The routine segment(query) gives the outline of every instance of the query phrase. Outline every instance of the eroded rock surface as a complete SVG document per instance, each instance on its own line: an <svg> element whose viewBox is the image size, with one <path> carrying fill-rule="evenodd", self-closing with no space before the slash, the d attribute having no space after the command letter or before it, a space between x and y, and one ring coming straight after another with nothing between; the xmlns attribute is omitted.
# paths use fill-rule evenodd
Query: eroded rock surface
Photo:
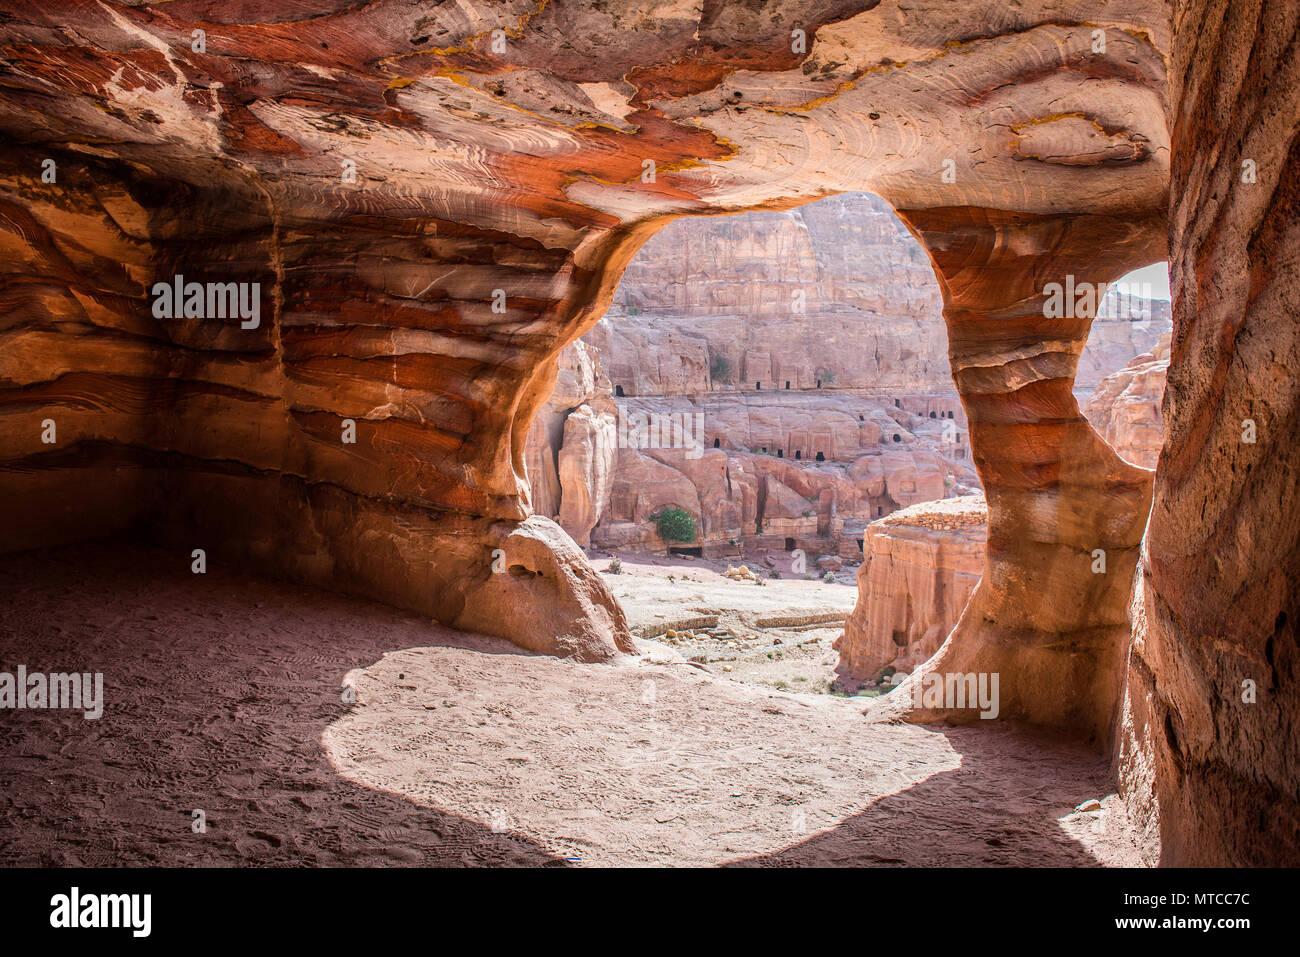
<svg viewBox="0 0 1300 957"><path fill-rule="evenodd" d="M983 498L974 496L914 505L867 526L863 563L858 572L858 601L837 644L840 672L855 678L875 678L885 666L907 673L936 652L958 620L983 571L987 513Z"/></svg>
<svg viewBox="0 0 1300 957"><path fill-rule="evenodd" d="M1174 140L1169 239L1175 327L1163 407L1165 436L1142 564L1122 723L1121 785L1135 817L1142 817L1161 847L1161 862L1173 865L1300 865L1300 657L1295 630L1300 607L1300 432L1300 328L1294 319L1300 310L1300 191L1296 132L1300 119L1300 87L1295 71L1300 8L1254 0L1226 5L1177 0L1169 111Z"/></svg>
<svg viewBox="0 0 1300 957"><path fill-rule="evenodd" d="M1122 369L1108 376L1099 383L1084 409L1084 414L1109 445L1127 461L1151 469L1155 469L1164 437L1160 412L1169 361L1169 339L1163 336L1153 352L1138 356Z"/></svg>
<svg viewBox="0 0 1300 957"><path fill-rule="evenodd" d="M1032 647L1034 687L1011 687L1014 714L1048 724L1092 727L1115 683L1105 651L1124 621L1125 585L1101 586L1078 559L1091 547L1118 549L1112 566L1122 573L1143 514L1144 478L1107 457L1069 395L1090 320L1042 318L1044 280L1109 281L1162 255L1169 144L1161 108L1169 27L1157 0L1077 4L793 2L643 9L592 3L326 6L287 12L269 25L248 9L185 1L151 6L56 3L5 10L0 128L13 145L0 160L4 285L2 457L5 549L124 534L166 542L185 561L196 546L222 561L368 595L505 635L547 601L564 608L539 646L607 658L622 643L614 601L578 551L532 523L524 447L534 415L552 392L557 354L606 312L621 272L640 244L672 217L759 207L784 208L844 189L879 193L917 234L939 272L952 362L990 512L990 568L973 648L999 649L987 665L1010 665ZM256 284L257 323L211 315L159 318L153 289L175 279ZM490 583L496 550L534 576L531 585ZM1065 679L1089 704L1059 708L1038 697ZM599 606L607 625L578 627Z"/></svg>
<svg viewBox="0 0 1300 957"><path fill-rule="evenodd" d="M970 424L972 450L988 502L989 528L984 574L962 618L938 653L910 676L879 712L882 718L902 710L915 720L976 720L974 710L910 709L911 684L949 673L1001 675L1002 714L1079 732L1097 742L1111 742L1130 632L1127 605L1151 496L1151 473L1122 460L1087 424L1071 391L1073 373L1088 330L1088 316L1054 316L1042 274L1063 275L1098 289L1124 271L1123 263L1156 257L1159 245L1143 223L1093 213L1058 217L983 211L903 211L932 253L943 282L953 372Z"/></svg>

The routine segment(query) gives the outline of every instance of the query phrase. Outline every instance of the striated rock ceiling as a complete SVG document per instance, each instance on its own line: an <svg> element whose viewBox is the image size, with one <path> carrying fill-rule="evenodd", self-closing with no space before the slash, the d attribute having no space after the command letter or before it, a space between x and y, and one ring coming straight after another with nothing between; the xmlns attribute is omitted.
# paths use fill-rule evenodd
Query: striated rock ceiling
<svg viewBox="0 0 1300 957"><path fill-rule="evenodd" d="M0 129L25 144L110 159L195 185L226 183L339 215L436 216L558 245L576 246L582 231L668 214L751 207L850 189L875 190L899 207L972 206L1040 212L1126 212L1164 207L1169 162L1161 100L1169 36L1168 13L1158 0L999 2L816 0L741 3L538 0L362 3L334 0L267 4L210 0L141 4L58 1L41 4L0 3ZM356 183L341 180L344 161L355 162ZM655 163L654 183L642 181L647 159Z"/></svg>

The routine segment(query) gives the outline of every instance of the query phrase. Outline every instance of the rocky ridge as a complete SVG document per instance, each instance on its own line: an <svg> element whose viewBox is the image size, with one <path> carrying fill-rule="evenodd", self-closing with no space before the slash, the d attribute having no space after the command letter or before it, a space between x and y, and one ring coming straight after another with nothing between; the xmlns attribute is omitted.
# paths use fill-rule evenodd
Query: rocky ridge
<svg viewBox="0 0 1300 957"><path fill-rule="evenodd" d="M840 655L838 671L856 679L877 679L886 668L907 673L936 652L958 621L984 569L987 511L985 500L977 495L914 505L870 524L866 531L863 563L857 573L858 600L835 646Z"/></svg>

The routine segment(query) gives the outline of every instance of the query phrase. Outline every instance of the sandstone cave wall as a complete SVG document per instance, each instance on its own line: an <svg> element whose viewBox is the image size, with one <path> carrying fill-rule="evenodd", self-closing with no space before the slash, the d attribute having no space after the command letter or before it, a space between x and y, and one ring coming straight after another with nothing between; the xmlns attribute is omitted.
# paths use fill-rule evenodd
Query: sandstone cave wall
<svg viewBox="0 0 1300 957"><path fill-rule="evenodd" d="M1168 111L1173 151L1169 236L1174 328L1163 408L1165 434L1140 576L1121 730L1120 780L1130 811L1160 839L1162 863L1173 865L1295 865L1300 862L1300 657L1296 637L1300 574L1300 328L1294 319L1300 312L1300 58L1300 6L1293 2L1176 0Z"/></svg>
<svg viewBox="0 0 1300 957"><path fill-rule="evenodd" d="M570 252L463 226L432 240L428 220L352 220L347 227L322 228L309 198L251 194L226 178L208 186L160 180L56 151L60 188L40 182L40 151L8 155L3 195L6 303L3 358L6 518L0 548L14 550L125 534L163 544L188 566L193 549L203 549L210 567L231 563L378 598L533 645L599 658L631 646L618 606L559 527L531 515L519 483L525 429L511 440L516 416L529 422L534 405L549 392L546 356L560 347L558 325L519 346L515 328L581 286L583 299L602 273L575 269ZM259 285L258 327L241 329L239 319L157 318L148 295L154 283L179 276ZM503 281L519 293L516 313L493 318L489 284ZM454 259L457 282L430 286L425 261L438 253ZM512 601L538 601L542 624L514 620L500 611ZM510 550L512 574L493 573L493 550ZM521 271L515 284L503 279L504 263Z"/></svg>

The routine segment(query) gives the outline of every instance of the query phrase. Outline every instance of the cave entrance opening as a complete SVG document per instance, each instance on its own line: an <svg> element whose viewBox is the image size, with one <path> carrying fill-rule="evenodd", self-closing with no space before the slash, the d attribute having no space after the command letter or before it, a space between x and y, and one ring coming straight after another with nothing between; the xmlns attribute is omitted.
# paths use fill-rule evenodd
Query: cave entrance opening
<svg viewBox="0 0 1300 957"><path fill-rule="evenodd" d="M792 208L675 219L645 241L625 267L608 312L582 338L591 368L563 364L550 434L575 443L571 459L561 451L549 470L560 482L587 481L572 493L579 506L565 510L566 491L534 494L534 501L551 503L551 517L580 516L593 549L618 548L623 562L638 549L671 557L741 556L750 570L770 568L768 588L789 589L792 579L821 580L825 595L791 587L790 607L806 601L842 603L846 614L858 597L852 577L834 578L841 564L862 561L862 528L879 516L875 502L914 471L913 435L927 409L954 400L941 291L929 257L888 203L870 192L841 193ZM621 418L668 416L688 410L702 414L709 434L693 449L619 442ZM587 416L569 419L584 404L599 417L601 380L620 401L614 415L613 466L600 479L599 424ZM669 499L691 514L697 533L691 541L663 542L648 515ZM927 465L933 474L914 488L917 502L947 496L939 465ZM936 432L914 440L931 464L943 457ZM750 610L759 594L732 588L737 611ZM588 395L573 394L573 384L597 383ZM908 447L893 445L894 434L907 435Z"/></svg>
<svg viewBox="0 0 1300 957"><path fill-rule="evenodd" d="M648 238L627 266L606 315L583 338L592 368L570 367L548 433L575 442L571 458L551 457L556 492L536 491L532 500L549 503L550 517L581 517L591 546L695 558L739 554L752 570L766 565L787 579L818 574L786 565L797 544L819 568L873 561L864 527L888 518L897 537L909 534L897 512L915 508L919 528L932 518L926 505L982 491L970 454L966 419L951 372L942 292L929 255L888 203L868 193L844 193L789 209L676 219ZM600 424L584 415L566 429L566 417L586 405L599 418L601 377L618 401L612 432L617 441L621 414L657 419L700 414L709 432L680 448L670 443L614 444L609 470L589 467L600 458ZM694 519L695 538L678 543L663 542L648 515L670 498ZM920 603L907 601L907 613L879 623L882 647L892 647L895 630L911 639L933 630L910 611ZM572 492L578 506L564 512L564 481L588 483ZM917 649L910 646L878 664L898 666ZM1121 364L1141 348L1111 345ZM587 395L571 393L574 382L598 384ZM734 589L735 600L746 605L752 593ZM853 578L826 587L853 587ZM1111 340L1128 342L1112 328Z"/></svg>

